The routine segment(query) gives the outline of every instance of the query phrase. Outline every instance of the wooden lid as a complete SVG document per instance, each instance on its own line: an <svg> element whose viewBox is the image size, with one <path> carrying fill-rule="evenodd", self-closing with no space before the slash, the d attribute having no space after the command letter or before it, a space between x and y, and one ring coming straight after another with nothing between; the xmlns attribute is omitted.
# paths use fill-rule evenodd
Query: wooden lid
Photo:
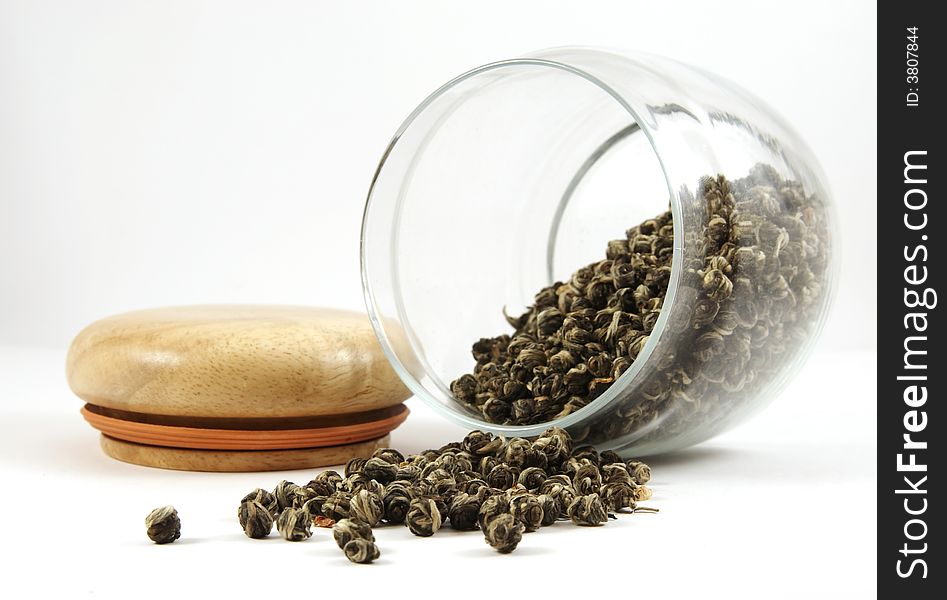
<svg viewBox="0 0 947 600"><path fill-rule="evenodd" d="M305 469L334 465L343 465L354 457L369 458L376 449L388 447L391 443L388 434L377 439L336 446L283 450L237 451L184 449L140 444L110 437L102 434L100 444L102 449L108 456L124 462L145 466L177 470L215 472L245 472Z"/></svg>
<svg viewBox="0 0 947 600"><path fill-rule="evenodd" d="M184 416L262 418L281 417L304 417L362 412L399 404L410 395L385 358L365 315L348 311L290 306L216 306L210 305L151 309L122 314L97 321L80 332L70 347L67 360L67 375L70 387L80 398L94 405L133 412Z"/></svg>
<svg viewBox="0 0 947 600"><path fill-rule="evenodd" d="M190 306L136 311L99 320L80 332L71 345L67 360L67 379L72 390L87 403L82 412L88 421L107 436L127 442L176 449L268 452L338 446L369 447L359 443L381 438L405 419L408 410L401 404L410 394L387 362L365 315L349 311L287 306ZM200 462L204 471L214 464L206 452ZM173 468L188 468L189 460ZM107 450L116 444L103 444Z"/></svg>

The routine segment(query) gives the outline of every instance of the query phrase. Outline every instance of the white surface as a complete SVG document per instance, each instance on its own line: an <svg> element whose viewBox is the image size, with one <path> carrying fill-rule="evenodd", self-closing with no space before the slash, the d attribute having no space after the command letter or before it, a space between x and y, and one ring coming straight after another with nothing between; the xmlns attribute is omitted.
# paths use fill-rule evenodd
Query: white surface
<svg viewBox="0 0 947 600"><path fill-rule="evenodd" d="M152 306L214 302L266 302L363 308L356 251L362 206L376 163L399 124L425 96L452 77L478 65L550 46L585 44L637 49L670 56L724 75L757 94L793 123L821 159L840 209L844 247L838 307L823 337L824 349L861 349L875 345L875 323L876 20L874 3L857 0L799 0L791 2L676 0L553 2L546 0L482 0L477 2L285 1L0 0L0 305L0 343L63 346L88 322L113 313Z"/></svg>
<svg viewBox="0 0 947 600"><path fill-rule="evenodd" d="M122 464L100 453L96 434L79 416L80 401L71 395L64 381L62 351L0 347L0 466L2 530L0 596L7 598L42 597L173 598L208 597L399 598L410 588L422 598L484 597L487 588L507 597L525 597L542 585L560 597L783 599L873 597L875 588L875 353L822 354L813 358L786 392L764 413L741 427L694 449L652 461L655 514L622 515L602 528L588 529L561 523L525 536L516 553L502 557L485 545L479 533L459 533L446 528L429 539L414 538L404 527L375 529L382 558L373 566L350 565L324 529L304 543L286 543L275 535L263 542L245 538L235 519L236 501L255 486L272 488L281 478L307 482L315 473L209 474L174 472ZM465 433L411 400L412 416L394 435L393 445L411 453L454 440ZM183 539L169 546L155 546L145 537L143 518L153 507L170 503L178 507L183 523Z"/></svg>

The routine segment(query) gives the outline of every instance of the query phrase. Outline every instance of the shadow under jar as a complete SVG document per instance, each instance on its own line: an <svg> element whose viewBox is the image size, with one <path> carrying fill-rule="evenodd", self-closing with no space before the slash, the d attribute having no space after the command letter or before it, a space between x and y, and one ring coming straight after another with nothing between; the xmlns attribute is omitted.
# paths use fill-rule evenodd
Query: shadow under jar
<svg viewBox="0 0 947 600"><path fill-rule="evenodd" d="M508 436L533 437L552 425L566 428L578 442L637 456L669 452L706 440L769 404L806 357L823 323L833 293L834 219L825 180L813 155L794 131L765 104L724 78L666 58L591 48L555 48L479 67L452 80L430 95L405 121L384 153L369 192L362 225L361 266L367 307L378 338L398 374L416 395L455 423ZM473 370L500 370L504 386L450 385ZM560 328L537 325L536 313L546 308L559 318ZM483 337L492 349L474 360L470 346ZM593 365L592 373L565 377L579 364ZM565 348L573 364L549 359ZM537 304L531 315L517 316Z"/></svg>

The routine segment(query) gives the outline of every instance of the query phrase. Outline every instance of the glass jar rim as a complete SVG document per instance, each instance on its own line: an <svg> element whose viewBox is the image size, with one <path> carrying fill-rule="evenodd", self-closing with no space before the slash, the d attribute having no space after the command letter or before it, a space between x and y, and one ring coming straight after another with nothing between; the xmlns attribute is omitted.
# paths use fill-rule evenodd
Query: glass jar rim
<svg viewBox="0 0 947 600"><path fill-rule="evenodd" d="M679 216L684 215L681 200L677 195L649 125L639 117L640 112L633 107L625 97L599 78L583 70L559 61L525 57L498 61L479 66L455 77L432 92L406 117L386 147L372 178L363 213L360 241L360 262L363 293L370 322L385 356L395 371L412 393L451 421L468 429L480 429L510 437L536 437L550 427L568 428L589 419L612 405L618 397L619 391L630 384L639 374L657 346L665 331L682 275L683 251L681 244L684 229ZM472 413L447 406L429 395L430 393L400 361L383 326L382 317L378 310L368 271L366 256L366 233L375 187L388 158L402 136L423 111L449 90L469 79L499 69L522 66L545 67L559 70L582 78L596 86L607 94L629 113L644 135L659 165L667 186L673 225L674 240L670 278L662 309L645 345L630 366L599 396L580 409L563 417L530 425L503 425L476 418ZM404 313L399 297L398 313Z"/></svg>

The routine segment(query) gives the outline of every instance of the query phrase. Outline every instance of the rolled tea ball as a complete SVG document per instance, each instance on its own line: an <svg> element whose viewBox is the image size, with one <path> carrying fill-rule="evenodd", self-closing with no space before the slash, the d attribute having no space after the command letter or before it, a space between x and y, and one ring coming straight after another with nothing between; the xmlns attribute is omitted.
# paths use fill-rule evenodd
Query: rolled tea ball
<svg viewBox="0 0 947 600"><path fill-rule="evenodd" d="M492 455L488 455L482 457L477 465L477 469L483 477L485 479L495 466L499 464L498 460Z"/></svg>
<svg viewBox="0 0 947 600"><path fill-rule="evenodd" d="M579 466L573 477L573 487L579 495L586 495L599 492L602 482L601 474L598 467L590 462Z"/></svg>
<svg viewBox="0 0 947 600"><path fill-rule="evenodd" d="M532 448L532 443L524 438L515 437L509 440L509 441L504 449L503 458L504 463L514 467L525 468L527 465L528 453Z"/></svg>
<svg viewBox="0 0 947 600"><path fill-rule="evenodd" d="M293 507L296 497L296 491L299 486L289 481L283 480L278 483L273 493L277 503L276 514L281 514L286 508Z"/></svg>
<svg viewBox="0 0 947 600"><path fill-rule="evenodd" d="M628 471L638 485L643 485L649 482L651 477L651 468L646 464L637 460L630 460L626 463Z"/></svg>
<svg viewBox="0 0 947 600"><path fill-rule="evenodd" d="M556 497L560 504L560 508L564 511L568 508L578 495L574 488L571 486L563 486L558 491Z"/></svg>
<svg viewBox="0 0 947 600"><path fill-rule="evenodd" d="M571 480L566 475L557 475L547 479L542 486L538 490L540 494L550 495L555 498L560 508L560 514L570 505L577 495L571 484Z"/></svg>
<svg viewBox="0 0 947 600"><path fill-rule="evenodd" d="M421 471L421 467L413 464L405 464L400 466L399 466L396 472L396 480L402 480L412 482L416 480L420 475Z"/></svg>
<svg viewBox="0 0 947 600"><path fill-rule="evenodd" d="M317 485L324 487L326 491L325 495L328 495L335 491L338 484L343 480L342 476L337 471L331 470L326 470L316 475L316 476L308 485L312 486Z"/></svg>
<svg viewBox="0 0 947 600"><path fill-rule="evenodd" d="M369 490L380 497L384 495L386 487L385 485L377 481L372 479L368 479L368 481L357 489L353 489L352 492L353 494L363 489Z"/></svg>
<svg viewBox="0 0 947 600"><path fill-rule="evenodd" d="M467 494L467 493L460 492L454 496L451 502L448 514L450 524L453 529L462 530L476 530L478 527L478 519L481 503L477 496Z"/></svg>
<svg viewBox="0 0 947 600"><path fill-rule="evenodd" d="M491 397L485 401L481 408L481 412L488 421L498 423L503 421L510 416L511 409L510 404L497 398Z"/></svg>
<svg viewBox="0 0 947 600"><path fill-rule="evenodd" d="M555 427L548 429L533 442L533 448L546 456L548 465L558 467L562 462L568 458L572 451L573 442L570 434L561 428Z"/></svg>
<svg viewBox="0 0 947 600"><path fill-rule="evenodd" d="M508 464L500 463L493 467L489 473L485 477L486 482L492 487L500 489L507 489L511 487L516 483L519 472Z"/></svg>
<svg viewBox="0 0 947 600"><path fill-rule="evenodd" d="M441 469L437 469L428 476L425 480L428 490L431 495L447 499L452 498L457 492L457 483L453 476L448 471Z"/></svg>
<svg viewBox="0 0 947 600"><path fill-rule="evenodd" d="M495 436L491 433L476 430L468 433L462 443L465 450L475 455L481 456L494 454L503 447L503 439Z"/></svg>
<svg viewBox="0 0 947 600"><path fill-rule="evenodd" d="M398 450L391 448L379 448L373 454L373 458L380 458L396 466L400 465L405 459L404 455Z"/></svg>
<svg viewBox="0 0 947 600"><path fill-rule="evenodd" d="M457 480L465 479L472 476L475 477L479 475L475 471L474 462L477 462L477 457L471 455L465 451L461 451L457 456L457 458L451 472Z"/></svg>
<svg viewBox="0 0 947 600"><path fill-rule="evenodd" d="M472 472L471 478L467 479L459 486L458 490L471 495L479 495L479 490L484 489L489 490L490 486L482 479L477 477L475 472Z"/></svg>
<svg viewBox="0 0 947 600"><path fill-rule="evenodd" d="M303 504L302 509L307 511L312 519L325 516L323 513L323 506L327 500L327 496L315 496L308 500Z"/></svg>
<svg viewBox="0 0 947 600"><path fill-rule="evenodd" d="M355 493L362 489L364 489L371 484L376 483L370 478L361 472L349 474L342 482L339 487L339 491L345 491L351 494Z"/></svg>
<svg viewBox="0 0 947 600"><path fill-rule="evenodd" d="M438 460L440 467L448 471L452 474L456 474L472 470L473 466L473 461L478 457L464 450L452 450L441 455Z"/></svg>
<svg viewBox="0 0 947 600"><path fill-rule="evenodd" d="M290 507L285 509L280 514L276 522L276 527L283 538L288 541L301 541L311 537L311 517L305 509L295 509Z"/></svg>
<svg viewBox="0 0 947 600"><path fill-rule="evenodd" d="M559 503L554 496L543 494L537 497L543 509L543 516L540 525L543 526L553 525L558 518L561 511Z"/></svg>
<svg viewBox="0 0 947 600"><path fill-rule="evenodd" d="M384 515L384 506L382 498L375 493L366 489L362 489L352 497L350 504L350 517L364 522L371 527L377 525Z"/></svg>
<svg viewBox="0 0 947 600"><path fill-rule="evenodd" d="M432 459L427 461L421 469L417 483L427 480L432 473L440 468L440 463L437 459Z"/></svg>
<svg viewBox="0 0 947 600"><path fill-rule="evenodd" d="M273 519L268 509L262 504L253 500L246 500L239 505L238 512L238 520L246 535L253 539L261 539L268 536L272 530L273 524Z"/></svg>
<svg viewBox="0 0 947 600"><path fill-rule="evenodd" d="M597 526L607 521L607 513L603 504L598 494L591 494L583 496L578 496L568 508L567 513L570 518L575 524L583 526Z"/></svg>
<svg viewBox="0 0 947 600"><path fill-rule="evenodd" d="M435 500L428 498L418 498L411 501L405 522L411 532L417 536L426 537L433 535L442 525L442 516Z"/></svg>
<svg viewBox="0 0 947 600"><path fill-rule="evenodd" d="M446 520L448 513L449 507L447 503L443 498L436 496L430 498L434 501L436 506L441 516L442 520L442 524Z"/></svg>
<svg viewBox="0 0 947 600"><path fill-rule="evenodd" d="M363 468L368 459L356 457L349 460L345 466L344 471L344 477L347 478L356 473L361 473Z"/></svg>
<svg viewBox="0 0 947 600"><path fill-rule="evenodd" d="M372 529L369 525L361 521L350 519L342 519L333 526L333 536L340 549L344 549L345 545L350 541L354 539L363 539L371 541L375 540Z"/></svg>
<svg viewBox="0 0 947 600"><path fill-rule="evenodd" d="M429 461L435 460L441 453L441 451L432 449L428 449L419 453L419 457L425 461L424 463L418 463L422 468Z"/></svg>
<svg viewBox="0 0 947 600"><path fill-rule="evenodd" d="M601 497L606 507L612 511L618 511L624 508L629 508L634 509L636 506L636 487L633 483L627 482L613 482L604 484L601 488Z"/></svg>
<svg viewBox="0 0 947 600"><path fill-rule="evenodd" d="M293 508L301 508L310 500L319 496L314 489L307 486L297 486L293 493Z"/></svg>
<svg viewBox="0 0 947 600"><path fill-rule="evenodd" d="M336 487L335 484L324 480L313 479L303 487L310 491L309 498L313 496L326 496L330 495L336 491Z"/></svg>
<svg viewBox="0 0 947 600"><path fill-rule="evenodd" d="M547 478L546 472L542 469L538 467L528 467L521 472L518 477L517 483L524 486L528 491L534 491L538 489Z"/></svg>
<svg viewBox="0 0 947 600"><path fill-rule="evenodd" d="M242 498L241 503L248 501L254 501L259 503L265 507L270 513L272 517L279 514L277 499L274 494L266 490L259 488L257 488Z"/></svg>
<svg viewBox="0 0 947 600"><path fill-rule="evenodd" d="M181 529L181 521L175 508L171 505L153 509L145 519L145 524L147 528L147 535L152 541L158 544L163 544L172 543L180 537Z"/></svg>
<svg viewBox="0 0 947 600"><path fill-rule="evenodd" d="M604 466L600 469L602 477L603 483L613 483L624 482L636 485L634 479L628 471L626 465L622 464L609 464Z"/></svg>
<svg viewBox="0 0 947 600"><path fill-rule="evenodd" d="M585 445L587 446L581 446L575 449L571 456L577 460L585 459L597 466L600 465L600 456L593 446Z"/></svg>
<svg viewBox="0 0 947 600"><path fill-rule="evenodd" d="M515 497L510 500L510 514L523 524L526 532L531 532L537 530L543 522L543 508L537 497L530 494L523 494Z"/></svg>
<svg viewBox="0 0 947 600"><path fill-rule="evenodd" d="M521 541L524 525L508 513L504 513L489 519L485 524L484 530L485 542L501 553L509 553L516 549L517 545Z"/></svg>
<svg viewBox="0 0 947 600"><path fill-rule="evenodd" d="M384 521L391 524L403 524L410 506L411 496L408 488L397 487L389 486L383 499L384 509Z"/></svg>
<svg viewBox="0 0 947 600"><path fill-rule="evenodd" d="M560 474L553 475L547 478L545 482L540 487L541 493L546 493L542 491L551 485L558 484L563 486L572 487L572 480L571 476L565 473L558 473Z"/></svg>
<svg viewBox="0 0 947 600"><path fill-rule="evenodd" d="M527 451L524 466L524 468L533 467L538 467L545 470L548 467L547 458L545 454L539 450L532 447L532 444Z"/></svg>
<svg viewBox="0 0 947 600"><path fill-rule="evenodd" d="M322 505L322 514L336 521L349 517L351 513L351 494L339 491L329 496Z"/></svg>
<svg viewBox="0 0 947 600"><path fill-rule="evenodd" d="M623 460L616 452L609 450L600 453L600 463L602 466L617 463L624 464Z"/></svg>
<svg viewBox="0 0 947 600"><path fill-rule="evenodd" d="M500 493L489 497L484 500L481 505L478 516L478 523L483 531L485 528L485 522L499 515L509 513L510 507L510 501L504 493Z"/></svg>
<svg viewBox="0 0 947 600"><path fill-rule="evenodd" d="M363 564L371 562L380 557L380 552L375 543L370 540L359 538L354 538L345 544L343 551L345 555L351 562Z"/></svg>
<svg viewBox="0 0 947 600"><path fill-rule="evenodd" d="M635 500L640 502L641 501L646 501L652 498L652 490L647 486L643 485L639 485L635 490Z"/></svg>

